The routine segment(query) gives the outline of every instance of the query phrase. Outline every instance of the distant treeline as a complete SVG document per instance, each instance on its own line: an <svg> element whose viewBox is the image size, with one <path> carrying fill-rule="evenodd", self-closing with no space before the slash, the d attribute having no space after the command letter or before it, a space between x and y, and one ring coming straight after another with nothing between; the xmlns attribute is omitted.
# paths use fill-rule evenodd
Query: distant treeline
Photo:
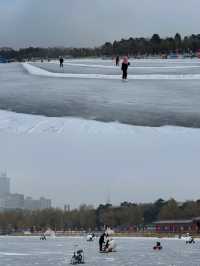
<svg viewBox="0 0 200 266"><path fill-rule="evenodd" d="M79 208L74 210L50 209L33 211L21 210L5 211L0 213L0 233L7 233L24 229L30 228L34 231L39 231L44 230L49 227L55 230L100 230L105 224L120 231L126 230L125 231L136 228L144 228L145 224L146 226L159 219L186 219L200 216L200 200L194 201L187 201L181 204L173 199L166 201L162 199L158 199L155 203L149 203L137 204L129 202L124 202L119 206L113 206L110 204L100 205L96 208L87 205L83 205Z"/></svg>
<svg viewBox="0 0 200 266"><path fill-rule="evenodd" d="M24 49L15 50L9 49L0 49L0 55L9 59L19 60L38 58L48 59L54 58L58 58L59 56L68 57L93 57L108 56L110 57L118 55L122 55L137 56L168 55L172 53L179 53L183 54L194 55L200 48L200 34L188 36L182 38L178 32L174 37L161 38L158 34L154 34L151 38L136 38L122 39L119 41L114 41L113 43L107 42L103 45L99 47L93 48L38 48L31 47Z"/></svg>

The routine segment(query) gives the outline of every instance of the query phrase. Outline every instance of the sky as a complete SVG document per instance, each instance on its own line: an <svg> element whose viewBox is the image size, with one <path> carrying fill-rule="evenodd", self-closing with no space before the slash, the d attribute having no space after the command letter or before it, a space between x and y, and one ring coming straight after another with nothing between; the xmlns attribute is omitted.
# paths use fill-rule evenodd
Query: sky
<svg viewBox="0 0 200 266"><path fill-rule="evenodd" d="M157 33L164 37L174 35L178 32L184 35L188 35L199 32L200 19L199 14L200 4L199 0L169 0L165 1L161 0L56 0L0 0L0 25L5 25L0 27L0 46L7 46L15 48L34 46L50 47L54 46L77 47L92 47L100 45L107 41L121 40L121 38L138 37L150 37L153 33Z"/></svg>

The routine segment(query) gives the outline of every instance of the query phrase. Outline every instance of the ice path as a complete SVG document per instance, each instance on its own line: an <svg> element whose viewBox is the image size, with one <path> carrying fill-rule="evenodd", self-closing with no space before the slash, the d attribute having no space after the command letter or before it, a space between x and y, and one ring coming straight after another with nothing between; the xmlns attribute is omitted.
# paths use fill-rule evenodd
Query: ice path
<svg viewBox="0 0 200 266"><path fill-rule="evenodd" d="M49 77L56 78L63 78L90 79L94 79L115 80L119 80L121 79L121 75L114 75L94 74L82 74L62 73L54 73L40 68L32 65L28 63L22 63L23 67L27 70L28 73L33 75ZM200 74L178 74L180 75L174 74L175 75L155 74L135 75L130 74L128 77L129 80L200 80ZM90 67L90 65L87 66Z"/></svg>

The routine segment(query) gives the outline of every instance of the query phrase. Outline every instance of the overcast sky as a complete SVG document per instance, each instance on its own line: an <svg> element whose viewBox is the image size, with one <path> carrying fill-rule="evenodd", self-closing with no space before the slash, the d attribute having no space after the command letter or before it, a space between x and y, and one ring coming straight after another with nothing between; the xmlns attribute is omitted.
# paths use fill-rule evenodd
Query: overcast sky
<svg viewBox="0 0 200 266"><path fill-rule="evenodd" d="M162 36L174 35L177 31L186 35L199 32L200 18L199 14L200 4L200 0L103 0L9 0L0 0L0 46L22 47L31 46L42 46L46 47L51 46L93 46L102 44L106 41L111 41L132 36L144 36L149 37L154 33L158 33Z"/></svg>

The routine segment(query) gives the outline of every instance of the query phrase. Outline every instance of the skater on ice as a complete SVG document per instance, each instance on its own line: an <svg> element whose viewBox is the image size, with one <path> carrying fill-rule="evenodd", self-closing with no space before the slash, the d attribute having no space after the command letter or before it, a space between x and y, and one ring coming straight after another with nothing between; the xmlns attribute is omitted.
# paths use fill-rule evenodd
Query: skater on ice
<svg viewBox="0 0 200 266"><path fill-rule="evenodd" d="M64 60L63 57L60 57L59 60L60 64L60 68L64 68L63 67Z"/></svg>
<svg viewBox="0 0 200 266"><path fill-rule="evenodd" d="M99 251L102 252L103 250L103 245L105 244L105 240L106 234L104 233L100 236L99 241Z"/></svg>
<svg viewBox="0 0 200 266"><path fill-rule="evenodd" d="M116 56L116 66L119 66L120 59L119 56Z"/></svg>
<svg viewBox="0 0 200 266"><path fill-rule="evenodd" d="M130 64L128 60L128 58L126 55L123 59L123 60L122 64L121 69L123 73L122 74L122 80L127 80L128 70L128 68Z"/></svg>
<svg viewBox="0 0 200 266"><path fill-rule="evenodd" d="M94 233L90 233L89 235L88 233L86 240L89 242L93 241L95 238L95 234Z"/></svg>

